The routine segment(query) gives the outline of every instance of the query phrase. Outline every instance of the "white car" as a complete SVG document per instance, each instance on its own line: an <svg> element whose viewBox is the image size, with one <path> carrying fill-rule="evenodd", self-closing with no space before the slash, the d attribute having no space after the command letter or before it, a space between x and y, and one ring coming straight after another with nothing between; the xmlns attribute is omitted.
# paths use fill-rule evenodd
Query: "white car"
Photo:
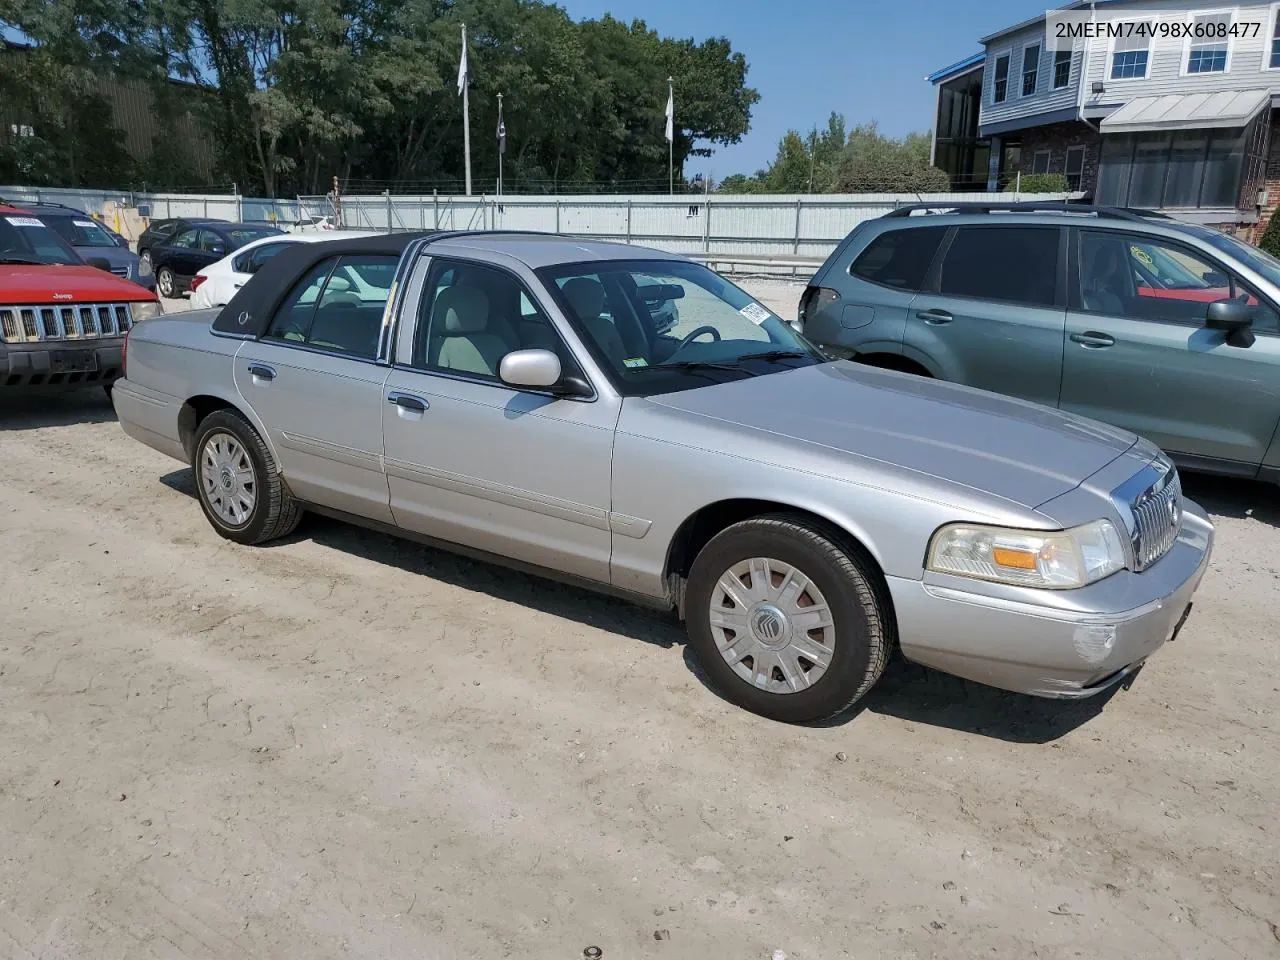
<svg viewBox="0 0 1280 960"><path fill-rule="evenodd" d="M189 299L193 308L210 308L224 306L247 280L270 258L292 244L314 242L374 235L374 231L332 231L274 235L246 244L221 260L199 270L192 279Z"/></svg>

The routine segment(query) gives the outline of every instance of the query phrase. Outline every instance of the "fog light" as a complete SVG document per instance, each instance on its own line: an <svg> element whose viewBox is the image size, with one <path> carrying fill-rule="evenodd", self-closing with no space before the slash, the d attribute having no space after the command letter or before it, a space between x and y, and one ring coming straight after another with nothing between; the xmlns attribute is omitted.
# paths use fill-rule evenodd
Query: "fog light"
<svg viewBox="0 0 1280 960"><path fill-rule="evenodd" d="M1102 662L1114 649L1117 633L1116 625L1102 625L1092 624L1077 627L1074 633L1073 642L1077 653L1087 662L1092 664Z"/></svg>

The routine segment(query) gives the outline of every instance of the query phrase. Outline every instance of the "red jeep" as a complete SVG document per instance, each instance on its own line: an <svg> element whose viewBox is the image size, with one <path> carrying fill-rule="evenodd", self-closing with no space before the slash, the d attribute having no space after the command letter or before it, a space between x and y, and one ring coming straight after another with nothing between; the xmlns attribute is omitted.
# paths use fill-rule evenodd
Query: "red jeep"
<svg viewBox="0 0 1280 960"><path fill-rule="evenodd" d="M121 374L125 336L131 325L161 312L160 302L152 292L80 257L62 238L27 211L0 204L0 396L28 390L62 390L98 385L108 388Z"/></svg>

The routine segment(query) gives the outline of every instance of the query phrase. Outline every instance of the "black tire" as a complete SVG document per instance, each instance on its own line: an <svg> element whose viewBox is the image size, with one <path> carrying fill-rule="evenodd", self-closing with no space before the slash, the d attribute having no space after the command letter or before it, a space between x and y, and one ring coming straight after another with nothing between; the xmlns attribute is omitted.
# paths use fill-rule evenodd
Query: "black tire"
<svg viewBox="0 0 1280 960"><path fill-rule="evenodd" d="M873 563L838 531L816 523L785 515L772 515L741 522L726 528L705 546L694 561L687 584L684 609L691 648L716 687L731 701L759 715L787 723L806 723L824 720L844 712L865 695L883 674L896 638L886 586ZM710 606L718 578L737 564L754 557L773 558L800 570L826 598L831 614L834 640L830 663L825 673L807 689L779 694L758 688L736 673L717 648L710 620Z"/></svg>
<svg viewBox="0 0 1280 960"><path fill-rule="evenodd" d="M302 508L287 492L278 473L269 449L251 424L238 412L231 410L218 410L206 417L197 427L192 457L198 497L204 514L217 533L227 539L248 545L264 543L287 535L295 530L304 514ZM201 462L206 447L219 435L229 435L237 441L252 464L256 483L254 505L243 522L234 524L226 522L213 508L201 474Z"/></svg>
<svg viewBox="0 0 1280 960"><path fill-rule="evenodd" d="M167 267L161 267L157 273L157 291L163 298L173 298L178 296L175 277L171 269Z"/></svg>

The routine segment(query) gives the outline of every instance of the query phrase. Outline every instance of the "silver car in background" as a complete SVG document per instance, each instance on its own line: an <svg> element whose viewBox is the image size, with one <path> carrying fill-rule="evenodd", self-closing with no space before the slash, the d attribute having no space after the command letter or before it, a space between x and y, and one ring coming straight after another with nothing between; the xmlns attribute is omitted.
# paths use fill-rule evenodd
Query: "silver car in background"
<svg viewBox="0 0 1280 960"><path fill-rule="evenodd" d="M806 723L840 713L873 687L896 646L908 659L998 687L1049 697L1088 697L1130 676L1181 627L1210 556L1214 530L1202 509L1183 498L1176 470L1157 448L1133 434L1028 402L824 357L784 321L706 267L657 250L544 235L463 232L382 236L298 245L270 259L224 309L161 317L134 327L113 401L125 433L194 467L203 512L220 536L249 545L288 535L306 510L322 513L679 611L697 657L714 683L737 704L777 720ZM674 326L654 318L655 300L681 303Z"/></svg>

